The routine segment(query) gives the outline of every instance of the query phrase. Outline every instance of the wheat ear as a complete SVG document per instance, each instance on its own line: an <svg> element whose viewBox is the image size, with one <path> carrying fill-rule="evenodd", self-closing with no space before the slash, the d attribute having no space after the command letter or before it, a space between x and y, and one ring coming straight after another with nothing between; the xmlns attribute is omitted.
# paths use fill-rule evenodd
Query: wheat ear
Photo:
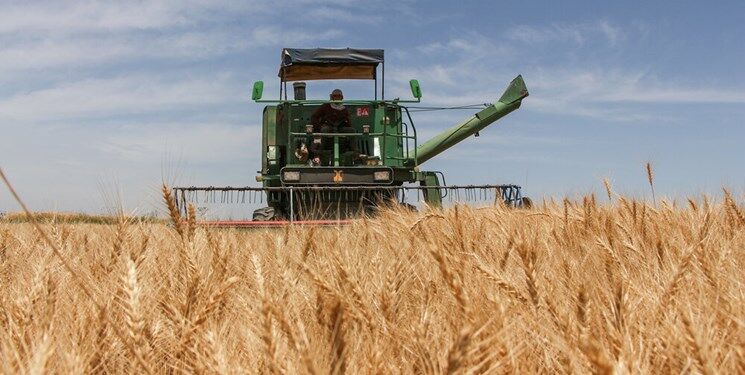
<svg viewBox="0 0 745 375"><path fill-rule="evenodd" d="M650 162L646 162L646 170L648 182L650 186L652 194L653 199L653 203L656 204L655 192L654 185L654 176L652 166Z"/></svg>
<svg viewBox="0 0 745 375"><path fill-rule="evenodd" d="M6 185L12 196L21 207L27 218L40 235L45 243L52 248L53 252L80 287L83 292L86 296L96 307L98 311L103 311L105 307L94 298L94 293L90 288L88 284L84 282L83 278L72 266L68 259L62 253L55 243L41 227L34 215L33 215L12 186L1 168L0 169L0 177ZM146 373L152 374L152 371L147 363L131 345L126 345L129 350L133 353L138 362ZM119 339L123 342L127 342L125 334L115 325L110 325ZM109 319L105 315L104 319Z"/></svg>
<svg viewBox="0 0 745 375"><path fill-rule="evenodd" d="M162 184L161 191L168 210L170 218L175 229L180 236L184 236L184 224L182 220L181 215L177 206L176 201L172 194L170 189L164 184Z"/></svg>

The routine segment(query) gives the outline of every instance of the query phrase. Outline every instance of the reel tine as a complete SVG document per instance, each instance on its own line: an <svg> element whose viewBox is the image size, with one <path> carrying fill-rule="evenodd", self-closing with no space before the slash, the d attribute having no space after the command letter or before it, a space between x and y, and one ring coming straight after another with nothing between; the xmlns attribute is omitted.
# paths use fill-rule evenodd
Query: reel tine
<svg viewBox="0 0 745 375"><path fill-rule="evenodd" d="M181 211L181 208L179 200L179 191L175 189L173 191L172 189L173 195L177 210Z"/></svg>

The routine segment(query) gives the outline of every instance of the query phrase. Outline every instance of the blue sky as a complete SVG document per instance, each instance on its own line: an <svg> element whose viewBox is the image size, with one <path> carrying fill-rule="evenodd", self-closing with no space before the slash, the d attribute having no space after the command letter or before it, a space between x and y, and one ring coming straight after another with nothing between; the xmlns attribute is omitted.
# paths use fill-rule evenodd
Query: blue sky
<svg viewBox="0 0 745 375"><path fill-rule="evenodd" d="M745 1L544 2L320 1L201 1L20 2L0 0L0 164L33 209L99 212L119 198L130 211L149 212L158 205L157 188L162 178L186 185L253 185L259 162L259 126L262 107L250 101L250 82L264 79L268 96L278 91L276 73L281 47L334 47L385 48L388 96L408 97L407 80L417 78L422 85L424 105L457 105L495 101L513 76L523 74L531 94L520 109L449 152L424 164L429 169L445 171L449 183L518 183L533 197L573 195L599 190L607 177L619 193L648 195L643 163L650 161L655 166L657 194L678 197L706 192L715 194L725 185L742 194L745 178ZM423 140L473 113L468 111L418 113L414 120ZM370 84L350 81L337 83L350 98L372 95ZM326 97L330 83L310 82L309 96ZM18 209L4 190L0 194L0 211Z"/></svg>

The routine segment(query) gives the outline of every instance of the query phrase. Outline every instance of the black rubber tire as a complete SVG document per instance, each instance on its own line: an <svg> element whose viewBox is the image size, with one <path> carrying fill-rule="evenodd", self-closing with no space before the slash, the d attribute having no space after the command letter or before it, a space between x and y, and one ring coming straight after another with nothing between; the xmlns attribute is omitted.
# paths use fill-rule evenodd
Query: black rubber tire
<svg viewBox="0 0 745 375"><path fill-rule="evenodd" d="M252 221L271 221L277 219L277 213L273 207L265 207L257 209L253 212Z"/></svg>
<svg viewBox="0 0 745 375"><path fill-rule="evenodd" d="M531 199L527 197L523 197L521 198L520 207L523 208L529 209L533 207L533 203Z"/></svg>

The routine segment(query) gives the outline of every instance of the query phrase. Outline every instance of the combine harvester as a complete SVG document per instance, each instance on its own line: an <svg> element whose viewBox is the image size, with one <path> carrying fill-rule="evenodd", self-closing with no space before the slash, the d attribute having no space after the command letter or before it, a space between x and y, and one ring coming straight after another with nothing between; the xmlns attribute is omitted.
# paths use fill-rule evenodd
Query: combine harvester
<svg viewBox="0 0 745 375"><path fill-rule="evenodd" d="M418 80L410 80L411 93L416 100L385 99L385 69L383 49L293 49L285 48L282 52L279 74L280 82L279 99L263 100L263 81L258 81L253 84L252 100L258 103L268 103L263 112L261 168L256 180L263 183L263 187L177 187L173 189L180 209L185 213L188 203L263 203L267 205L254 211L253 220L207 222L219 226L271 226L291 223L336 224L362 214L371 214L381 206L399 204L414 209L408 202L414 195L418 201L432 207L440 207L444 200L455 201L502 200L505 204L517 207L530 205L530 200L522 196L518 185L486 185L446 186L443 173L436 171L421 171L420 165L438 155L520 107L528 92L521 75L513 79L499 100L422 144L418 141L416 128L407 105L420 102L422 95ZM304 80L365 79L374 80L374 100L306 100ZM342 104L349 112L349 123L312 124L312 118L317 109L327 102L339 109ZM293 99L287 99L287 82L293 82ZM378 69L382 75L378 81Z"/></svg>

